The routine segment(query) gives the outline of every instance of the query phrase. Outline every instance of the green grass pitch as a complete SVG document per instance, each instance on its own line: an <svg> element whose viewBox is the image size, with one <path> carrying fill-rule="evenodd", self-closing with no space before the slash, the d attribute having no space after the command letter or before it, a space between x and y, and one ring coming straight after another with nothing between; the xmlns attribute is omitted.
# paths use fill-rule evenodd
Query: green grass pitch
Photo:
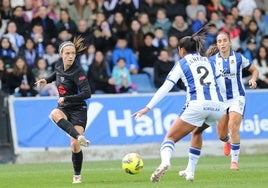
<svg viewBox="0 0 268 188"><path fill-rule="evenodd" d="M268 154L263 154L261 155L240 155L240 171L233 171L229 169L230 157L222 157L202 156L199 161L195 176L194 182L188 182L178 176L178 171L184 168L187 163L187 158L172 158L172 167L158 183L151 183L149 180L151 174L159 164L160 159L144 159L144 167L141 173L134 175L125 174L121 168L121 161L90 161L84 163L82 173L83 183L74 185L72 183L72 163L23 164L0 164L0 187L17 188L67 188L71 187L106 188L186 188L187 187L196 188L268 188Z"/></svg>

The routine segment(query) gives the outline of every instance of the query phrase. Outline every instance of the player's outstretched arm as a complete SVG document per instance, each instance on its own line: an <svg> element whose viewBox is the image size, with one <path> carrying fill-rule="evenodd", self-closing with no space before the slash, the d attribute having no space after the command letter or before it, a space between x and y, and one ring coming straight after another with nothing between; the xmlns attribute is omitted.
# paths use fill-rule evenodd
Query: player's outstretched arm
<svg viewBox="0 0 268 188"><path fill-rule="evenodd" d="M36 87L40 87L47 84L47 81L45 79L41 79L36 82L35 83Z"/></svg>

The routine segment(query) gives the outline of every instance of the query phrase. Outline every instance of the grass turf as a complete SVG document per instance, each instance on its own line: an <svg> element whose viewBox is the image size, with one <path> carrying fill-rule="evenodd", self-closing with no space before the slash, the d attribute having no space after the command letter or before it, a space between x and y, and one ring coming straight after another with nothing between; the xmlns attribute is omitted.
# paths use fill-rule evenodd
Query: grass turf
<svg viewBox="0 0 268 188"><path fill-rule="evenodd" d="M188 182L178 176L178 170L184 169L187 163L188 158L172 158L172 167L158 183L151 183L149 180L151 174L159 164L160 159L144 159L144 167L141 173L134 175L125 174L121 168L121 161L94 161L84 162L82 173L83 183L74 185L72 183L72 163L23 164L4 164L0 165L0 187L19 188L58 188L79 187L102 188L173 188L178 187L182 188L186 187L197 188L224 188L228 187L243 188L263 188L268 186L268 154L264 155L240 155L240 171L233 171L229 169L230 157L222 157L202 156L199 161L195 176L194 182Z"/></svg>

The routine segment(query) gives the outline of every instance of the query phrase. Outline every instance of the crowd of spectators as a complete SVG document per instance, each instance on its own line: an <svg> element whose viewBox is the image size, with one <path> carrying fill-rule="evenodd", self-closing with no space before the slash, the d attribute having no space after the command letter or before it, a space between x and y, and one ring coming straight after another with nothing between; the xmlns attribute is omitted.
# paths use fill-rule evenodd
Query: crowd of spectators
<svg viewBox="0 0 268 188"><path fill-rule="evenodd" d="M61 42L72 39L77 36L85 37L84 45L88 46L84 53L78 56L76 63L80 63L87 74L93 94L99 90L105 93L121 93L135 90L135 84L131 80L131 75L145 73L150 77L156 88L160 87L165 77L176 61L180 59L177 48L180 39L197 31L209 22L211 26L207 35L206 48L215 43L217 32L222 31L229 33L233 49L242 53L256 65L260 73L258 84L258 88L268 88L268 2L263 0L128 0L1 0L0 5L0 86L2 90L11 95L20 96L57 96L56 88L53 83L44 88L35 88L34 84L36 80L46 76L53 71L55 62L59 61L58 47ZM183 84L179 81L172 91L184 90ZM245 84L248 72L244 71Z"/></svg>

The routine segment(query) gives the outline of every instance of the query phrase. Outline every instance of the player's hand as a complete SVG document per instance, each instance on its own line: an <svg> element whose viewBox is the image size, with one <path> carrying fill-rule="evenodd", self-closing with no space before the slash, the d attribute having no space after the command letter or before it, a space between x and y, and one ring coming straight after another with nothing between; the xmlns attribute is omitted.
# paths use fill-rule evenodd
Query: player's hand
<svg viewBox="0 0 268 188"><path fill-rule="evenodd" d="M64 97L59 97L58 102L59 106L63 105L64 101Z"/></svg>
<svg viewBox="0 0 268 188"><path fill-rule="evenodd" d="M36 82L35 83L36 87L40 87L40 86L48 84L46 83L48 82L44 79L41 79Z"/></svg>
<svg viewBox="0 0 268 188"><path fill-rule="evenodd" d="M133 117L136 119L140 118L140 117L150 111L150 108L146 107L134 113L132 116Z"/></svg>
<svg viewBox="0 0 268 188"><path fill-rule="evenodd" d="M257 83L255 79L250 79L249 81L249 85L251 89L256 89L257 85Z"/></svg>

